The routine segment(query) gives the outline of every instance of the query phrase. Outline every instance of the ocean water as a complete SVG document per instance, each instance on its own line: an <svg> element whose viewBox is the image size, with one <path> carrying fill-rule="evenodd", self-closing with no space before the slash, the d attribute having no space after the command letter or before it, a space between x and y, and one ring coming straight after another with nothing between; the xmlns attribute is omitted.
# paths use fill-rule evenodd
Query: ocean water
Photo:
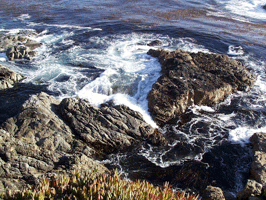
<svg viewBox="0 0 266 200"><path fill-rule="evenodd" d="M265 71L266 63L266 12L263 8L266 0L192 0L188 1L172 0L137 0L133 1L115 0L78 0L74 1L66 0L29 0L25 1L4 0L0 1L0 35L11 35L24 31L33 31L37 33L31 37L43 44L37 51L36 57L30 62L8 61L4 52L0 52L0 63L26 76L25 80L16 87L0 94L0 124L9 117L16 115L22 103L27 99L29 95L44 91L61 99L68 97L78 97L87 99L93 104L97 106L104 102L112 100L117 104L124 104L142 113L146 121L154 127L158 127L149 116L146 97L152 86L160 75L160 65L156 59L147 55L147 51L151 48L160 48L171 50L178 48L192 52L221 53L240 60L257 75L258 79L253 89L247 93L239 92L228 97L225 101L215 107L195 106L190 109L188 121L181 125L177 120L176 125L162 127L161 130L167 135L171 135L172 139L170 145L163 150L146 144L134 151L134 155L142 158L133 160L137 163L133 167L128 161L132 158L132 154L114 154L102 162L111 166L117 167L128 177L137 171L141 172L146 170L141 163L146 162L163 169L174 166L181 166L188 161L196 161L209 164L211 173L219 172L222 176L216 178L217 185L235 194L242 189L247 177L252 154L249 139L253 133L266 131L266 76ZM162 44L156 47L147 46L152 40L160 40Z"/></svg>

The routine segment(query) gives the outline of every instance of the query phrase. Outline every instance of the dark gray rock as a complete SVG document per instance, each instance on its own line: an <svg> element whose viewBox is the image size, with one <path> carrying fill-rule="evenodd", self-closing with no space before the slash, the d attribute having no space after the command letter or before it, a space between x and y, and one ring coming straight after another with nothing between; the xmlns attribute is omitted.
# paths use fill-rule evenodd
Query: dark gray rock
<svg viewBox="0 0 266 200"><path fill-rule="evenodd" d="M8 88L12 88L14 84L22 80L23 78L24 80L24 76L9 69L1 65L0 66L0 90L6 89Z"/></svg>
<svg viewBox="0 0 266 200"><path fill-rule="evenodd" d="M34 183L40 180L45 176L49 176L49 174L69 173L78 169L81 173L90 171L97 168L99 173L108 172L108 169L98 162L93 159L96 152L80 139L76 138L72 131L57 114L57 108L60 102L54 98L44 93L32 96L23 104L21 112L15 117L11 118L4 122L0 131L0 181L2 181L2 186L0 183L0 190L4 190L8 189L15 190L19 189L30 183Z"/></svg>
<svg viewBox="0 0 266 200"><path fill-rule="evenodd" d="M246 91L250 90L256 80L256 76L254 75L238 61L231 59L225 55L198 53L191 53L180 50L177 50L172 52L160 49L156 50L151 50L147 53L150 55L158 58L162 66L162 75L153 86L148 96L149 105L149 109L154 120L161 126L167 123L169 123L187 110L189 106L198 105L205 105L212 106L223 101L232 93L238 91Z"/></svg>
<svg viewBox="0 0 266 200"><path fill-rule="evenodd" d="M120 150L122 151L136 145L145 140L155 144L166 144L166 141L160 133L144 121L140 113L134 111L123 105L111 106L104 105L100 108L92 106L88 101L80 99L75 99L67 98L62 101L60 105L60 112L63 119L68 122L69 125L76 135L80 136L86 143L103 150L104 153L109 153Z"/></svg>
<svg viewBox="0 0 266 200"><path fill-rule="evenodd" d="M159 131L154 129L143 120L141 115L125 106L110 106L104 105L100 108L91 106L87 101L79 99L65 99L61 102L45 93L41 93L36 95L32 95L22 106L20 113L16 116L5 121L0 129L0 192L9 188L13 190L19 190L29 184L36 183L44 177L49 177L61 173L67 174L77 170L81 173L83 173L97 169L99 173L109 173L109 170L102 164L95 160L96 157L103 156L107 153L122 150L126 150L144 141L147 141L158 145L166 143L164 138Z"/></svg>
<svg viewBox="0 0 266 200"><path fill-rule="evenodd" d="M162 42L158 40L155 40L147 44L147 46L158 46L162 44Z"/></svg>

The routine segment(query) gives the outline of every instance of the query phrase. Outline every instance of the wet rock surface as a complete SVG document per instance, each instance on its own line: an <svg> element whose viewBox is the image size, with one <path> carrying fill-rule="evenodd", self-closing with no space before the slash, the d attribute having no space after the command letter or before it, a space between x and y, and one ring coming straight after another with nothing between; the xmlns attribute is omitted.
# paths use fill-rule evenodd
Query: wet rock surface
<svg viewBox="0 0 266 200"><path fill-rule="evenodd" d="M241 62L231 59L225 55L200 53L191 53L180 50L179 49L172 52L160 49L156 50L150 49L147 53L153 57L157 57L162 66L162 75L153 86L148 96L149 105L149 109L154 120L161 126L174 120L191 106L196 105L205 105L212 106L223 101L232 93L238 91L249 91L256 80L256 76L251 73L247 68L243 66Z"/></svg>
<svg viewBox="0 0 266 200"><path fill-rule="evenodd" d="M17 35L0 36L0 51L5 52L9 60L21 59L25 59L30 60L35 54L34 49L35 49L41 46L41 43L38 42L34 40L30 39L30 36L38 34L36 32L32 31L20 31Z"/></svg>
<svg viewBox="0 0 266 200"><path fill-rule="evenodd" d="M22 80L23 78L24 80L24 76L11 70L8 68L1 65L0 66L0 90L7 89L7 88L11 88L15 85L14 84Z"/></svg>
<svg viewBox="0 0 266 200"><path fill-rule="evenodd" d="M32 184L37 182L45 176L48 177L63 173L70 173L77 169L81 173L97 169L99 173L109 173L109 170L102 164L95 160L107 152L112 151L125 150L136 144L145 140L155 143L162 142L164 138L150 126L144 122L140 114L124 106L110 107L104 105L101 109L92 106L86 101L79 99L66 99L61 102L46 93L40 93L30 97L22 106L20 113L16 116L9 119L3 123L0 129L0 193L8 189L19 190L28 184ZM120 127L123 132L119 132Z"/></svg>

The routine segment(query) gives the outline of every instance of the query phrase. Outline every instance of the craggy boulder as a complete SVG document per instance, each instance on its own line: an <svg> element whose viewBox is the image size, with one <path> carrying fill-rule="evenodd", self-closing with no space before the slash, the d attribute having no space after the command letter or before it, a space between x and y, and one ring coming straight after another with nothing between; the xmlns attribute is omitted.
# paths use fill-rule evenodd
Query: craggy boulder
<svg viewBox="0 0 266 200"><path fill-rule="evenodd" d="M220 188L211 186L208 186L204 192L202 197L203 197L204 200L225 200L225 198L223 192Z"/></svg>
<svg viewBox="0 0 266 200"><path fill-rule="evenodd" d="M24 78L24 76L11 70L8 68L1 65L0 66L0 90L6 89L8 88L12 88L14 84L20 81Z"/></svg>
<svg viewBox="0 0 266 200"><path fill-rule="evenodd" d="M74 132L77 135L87 143L95 147L105 153L110 153L121 150L122 151L134 146L143 141L147 141L156 144L166 144L166 141L159 131L153 128L143 120L141 114L123 105L112 106L104 105L100 108L91 105L88 101L76 98L77 99L68 98L63 100L60 105L60 112L63 119L67 122Z"/></svg>
<svg viewBox="0 0 266 200"><path fill-rule="evenodd" d="M251 166L251 177L258 182L264 185L266 185L266 133L255 133L250 139L251 143L252 142L254 154L253 159Z"/></svg>
<svg viewBox="0 0 266 200"><path fill-rule="evenodd" d="M201 53L191 53L177 49L178 50L172 52L160 49L156 50L149 49L148 54L154 57L157 57L162 66L161 76L153 86L152 89L148 95L149 109L154 120L161 126L174 120L186 111L190 106L197 105L205 105L212 106L223 101L232 93L238 91L249 91L256 80L256 76L251 73L247 68L243 66L241 62L232 59L225 55Z"/></svg>
<svg viewBox="0 0 266 200"><path fill-rule="evenodd" d="M53 176L60 173L69 173L78 169L81 173L92 170L97 168L100 173L109 171L101 164L93 159L95 151L74 135L71 130L57 114L57 108L60 102L53 97L43 93L31 96L23 105L21 112L16 116L4 122L0 131L0 193L8 189L15 190L23 188L28 184L35 183L45 177Z"/></svg>

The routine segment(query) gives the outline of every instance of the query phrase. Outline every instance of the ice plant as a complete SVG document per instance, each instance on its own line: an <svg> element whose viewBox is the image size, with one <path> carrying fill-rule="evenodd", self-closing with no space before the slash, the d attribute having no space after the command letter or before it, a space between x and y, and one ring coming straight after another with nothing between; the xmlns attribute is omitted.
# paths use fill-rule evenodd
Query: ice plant
<svg viewBox="0 0 266 200"><path fill-rule="evenodd" d="M189 195L182 192L174 192L168 182L162 187L155 186L146 181L142 181L140 180L132 182L127 180L123 180L117 170L113 175L100 174L94 173L96 172L86 174L82 176L78 173L75 173L70 176L65 175L55 178L48 179L46 178L41 182L39 184L21 192L11 192L9 191L4 194L1 194L0 198L4 200L19 199L24 200L37 199L35 200L54 199L73 199L106 200L169 200L197 200L198 196Z"/></svg>

